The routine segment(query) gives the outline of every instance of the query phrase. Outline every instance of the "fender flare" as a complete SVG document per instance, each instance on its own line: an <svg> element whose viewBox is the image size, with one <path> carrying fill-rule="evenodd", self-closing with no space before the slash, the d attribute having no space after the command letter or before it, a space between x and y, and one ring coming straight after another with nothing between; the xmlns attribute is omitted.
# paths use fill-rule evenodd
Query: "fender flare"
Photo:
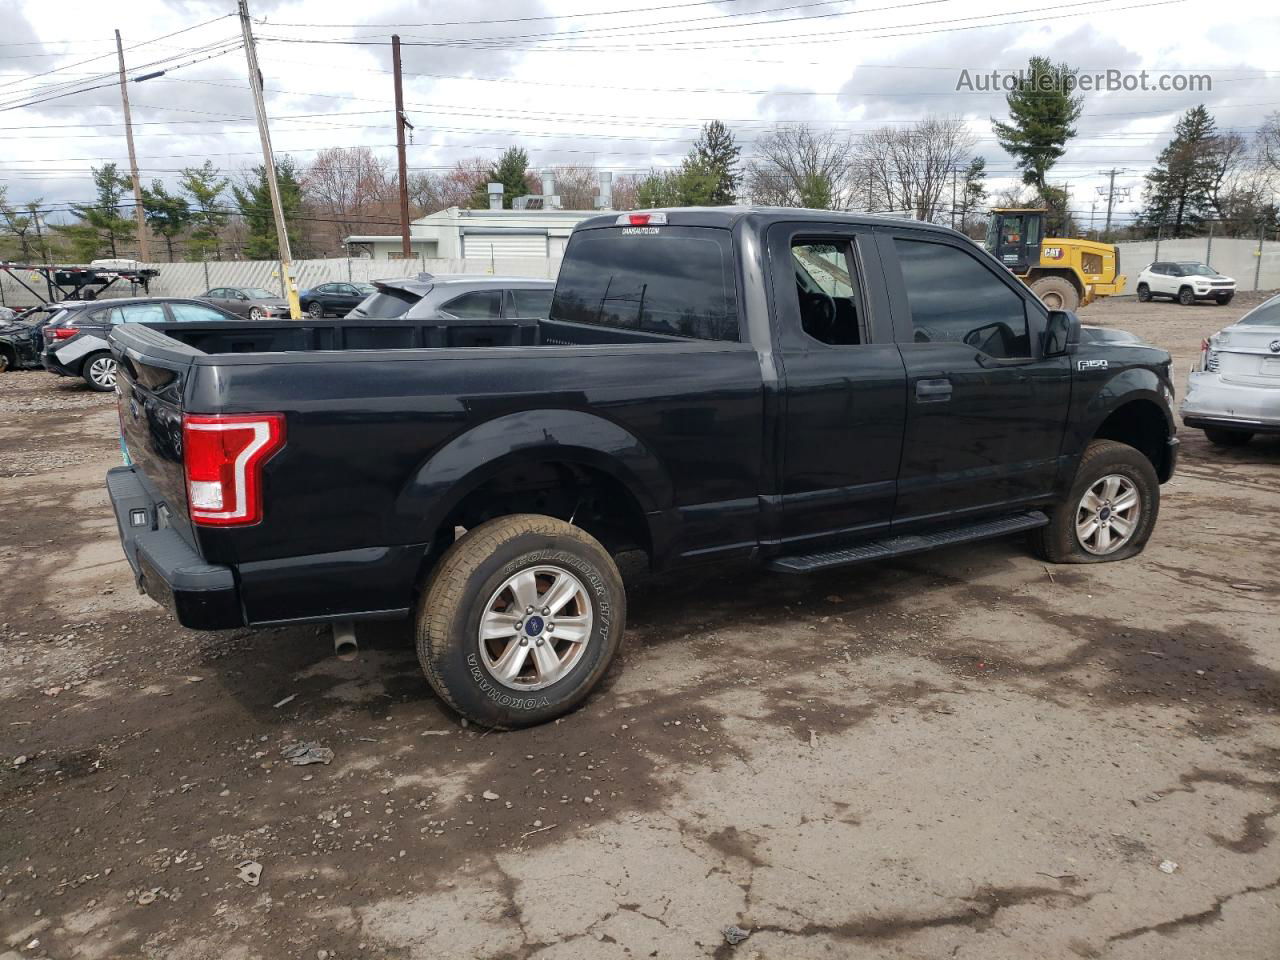
<svg viewBox="0 0 1280 960"><path fill-rule="evenodd" d="M415 469L397 497L397 511L403 523L412 527L414 542L429 542L447 515L475 488L518 463L572 463L595 468L615 478L637 502L653 535L653 514L669 509L675 496L670 477L654 452L633 434L612 421L598 415L571 409L534 409L505 415L483 422L452 438Z"/></svg>
<svg viewBox="0 0 1280 960"><path fill-rule="evenodd" d="M1088 443L1095 437L1105 421L1114 413L1131 403L1140 401L1151 404L1161 413L1164 422L1166 443L1176 437L1177 428L1166 386L1157 374L1146 368L1136 367L1121 371L1112 377L1095 392L1078 415L1069 453L1059 480L1063 490L1068 489L1073 479L1076 467ZM1172 461L1166 464L1155 463L1163 483L1171 471Z"/></svg>

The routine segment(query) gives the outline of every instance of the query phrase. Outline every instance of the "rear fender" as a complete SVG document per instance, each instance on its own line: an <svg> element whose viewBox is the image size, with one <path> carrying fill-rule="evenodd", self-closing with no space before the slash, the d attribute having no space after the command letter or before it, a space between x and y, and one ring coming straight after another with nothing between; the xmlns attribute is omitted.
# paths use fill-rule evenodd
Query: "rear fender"
<svg viewBox="0 0 1280 960"><path fill-rule="evenodd" d="M654 527L655 516L671 507L674 495L670 478L654 453L642 441L616 423L580 410L542 409L509 414L480 424L446 443L418 468L401 492L397 502L398 514L417 531L411 538L422 543L433 539L440 525L469 492L518 463L575 463L601 470L619 481L632 495L645 514L656 550L662 538Z"/></svg>

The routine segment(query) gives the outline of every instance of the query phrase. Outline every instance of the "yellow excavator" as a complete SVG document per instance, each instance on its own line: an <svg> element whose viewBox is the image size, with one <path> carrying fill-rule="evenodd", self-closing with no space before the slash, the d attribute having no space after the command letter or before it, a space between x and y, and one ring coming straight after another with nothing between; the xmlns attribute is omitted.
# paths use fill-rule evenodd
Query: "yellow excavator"
<svg viewBox="0 0 1280 960"><path fill-rule="evenodd" d="M1046 210L1042 208L996 208L991 211L985 247L1027 285L1051 309L1074 310L1097 298L1122 293L1128 278L1120 273L1119 250L1114 245L1078 239L1044 237Z"/></svg>

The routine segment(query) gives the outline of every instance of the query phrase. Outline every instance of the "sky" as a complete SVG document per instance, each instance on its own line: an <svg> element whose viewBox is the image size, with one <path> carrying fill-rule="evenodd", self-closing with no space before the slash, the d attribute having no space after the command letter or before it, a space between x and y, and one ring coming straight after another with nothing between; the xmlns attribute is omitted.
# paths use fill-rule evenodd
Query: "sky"
<svg viewBox="0 0 1280 960"><path fill-rule="evenodd" d="M1204 102L1222 128L1250 135L1266 114L1280 109L1280 70L1273 57L1280 34L1280 7L1271 0L996 0L987 4L952 0L729 0L677 3L672 0L516 0L408 2L404 0L249 0L276 153L293 155L303 167L320 148L365 145L393 161L395 144L390 34L403 41L406 111L415 128L407 156L410 170L442 169L475 155L493 159L512 143L526 149L534 169L580 163L624 173L677 165L705 120L725 120L749 157L753 139L780 121L855 132L941 115L964 118L987 162L992 193L1018 176L993 136L990 119L1006 117L1004 93L956 89L962 78L1018 69L1033 55L1048 55L1089 73L1208 74L1210 91L1089 91L1075 137L1050 179L1071 188L1071 207L1082 221L1103 214L1108 169L1119 168L1115 221L1125 223L1140 206L1142 180L1185 109ZM0 180L13 204L41 198L47 210L94 197L89 167L111 159L128 168L112 29L120 28L131 79L165 68L165 75L128 84L142 180L175 184L181 168L210 161L233 174L261 160L238 17L231 2L132 0L126 4L58 0L56 17L37 0L0 0Z"/></svg>

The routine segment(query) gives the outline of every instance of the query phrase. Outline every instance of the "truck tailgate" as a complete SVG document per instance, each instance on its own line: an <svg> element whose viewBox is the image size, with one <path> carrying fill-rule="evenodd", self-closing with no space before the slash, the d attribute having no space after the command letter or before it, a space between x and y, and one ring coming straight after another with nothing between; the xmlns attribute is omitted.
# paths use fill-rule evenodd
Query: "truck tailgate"
<svg viewBox="0 0 1280 960"><path fill-rule="evenodd" d="M111 335L112 350L118 362L117 401L122 436L140 479L158 505L162 523L177 529L188 542L194 543L188 511L182 455L182 397L193 353L190 348L146 327L130 324L118 327Z"/></svg>

